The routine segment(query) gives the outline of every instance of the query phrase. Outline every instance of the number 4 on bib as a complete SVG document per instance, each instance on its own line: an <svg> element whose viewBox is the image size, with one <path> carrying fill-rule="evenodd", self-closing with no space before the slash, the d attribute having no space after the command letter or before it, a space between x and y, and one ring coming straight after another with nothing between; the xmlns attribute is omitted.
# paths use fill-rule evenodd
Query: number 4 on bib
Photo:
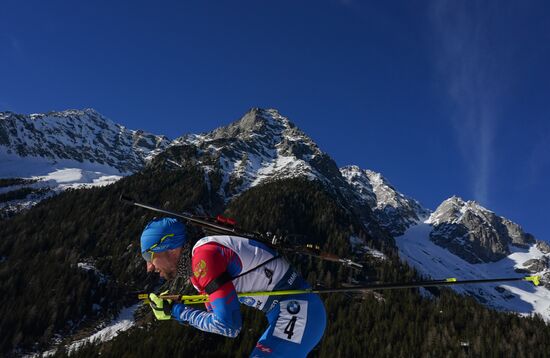
<svg viewBox="0 0 550 358"><path fill-rule="evenodd" d="M294 334L294 330L297 318L295 315L290 321L286 327L284 331L284 333L288 335L288 339L290 340L291 339L293 334Z"/></svg>
<svg viewBox="0 0 550 358"><path fill-rule="evenodd" d="M307 322L308 305L308 301L302 300L289 300L280 302L280 311L278 319L277 319L273 335L278 338L295 343L301 344Z"/></svg>

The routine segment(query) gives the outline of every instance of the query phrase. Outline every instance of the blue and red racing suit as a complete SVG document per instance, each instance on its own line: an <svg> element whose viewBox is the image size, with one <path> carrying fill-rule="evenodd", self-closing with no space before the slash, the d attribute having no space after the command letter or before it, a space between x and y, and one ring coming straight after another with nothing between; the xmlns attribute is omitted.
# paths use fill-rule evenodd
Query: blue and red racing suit
<svg viewBox="0 0 550 358"><path fill-rule="evenodd" d="M264 311L270 324L252 352L250 357L305 357L315 347L322 337L326 324L326 313L322 302L317 294L307 294L283 296L271 296L237 297L237 292L267 291L310 288L309 284L281 257L269 247L256 241L234 236L209 236L198 241L192 249L192 261L193 275L190 280L199 293L204 294L208 285L226 271L232 278L209 294L209 301L206 305L207 311L197 310L181 304L174 304L171 314L176 320L187 323L201 330L219 334L229 337L236 337L241 330L242 322L239 303Z"/></svg>

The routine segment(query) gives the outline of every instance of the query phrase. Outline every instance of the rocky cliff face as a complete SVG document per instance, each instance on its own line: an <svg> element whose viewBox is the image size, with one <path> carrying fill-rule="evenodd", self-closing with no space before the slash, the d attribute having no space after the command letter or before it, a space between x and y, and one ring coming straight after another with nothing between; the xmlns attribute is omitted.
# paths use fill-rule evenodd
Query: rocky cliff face
<svg viewBox="0 0 550 358"><path fill-rule="evenodd" d="M134 172L142 168L146 159L169 145L170 141L165 136L158 136L141 131L130 130L113 122L91 109L85 110L70 110L45 114L20 115L9 112L0 112L0 146L6 154L16 155L23 158L33 157L42 158L54 162L61 160L74 160L80 162L96 163L115 168L124 174Z"/></svg>
<svg viewBox="0 0 550 358"><path fill-rule="evenodd" d="M462 279L473 279L503 277L515 277L521 275L538 275L541 279L541 286L535 287L527 283L522 283L507 285L463 285L452 288L457 291L474 297L481 303L499 310L512 311L527 315L534 313L540 314L546 320L550 322L550 245L542 241L535 241L532 235L527 233L517 224L500 216L472 201L465 201L457 197L447 198L433 213L421 207L416 201L401 194L378 173L351 166L340 169L342 174L360 197L363 202L370 206L379 223L395 237L400 257L418 270L422 274L437 279L448 277L458 277Z"/></svg>
<svg viewBox="0 0 550 358"><path fill-rule="evenodd" d="M0 191L0 218L14 215L22 210L32 207L38 202L67 189L94 186L106 185L143 168L146 162L172 143L165 137L153 135L139 130L130 130L109 120L92 109L72 110L42 114L21 115L9 112L0 112Z"/></svg>
<svg viewBox="0 0 550 358"><path fill-rule="evenodd" d="M328 190L338 198L343 207L357 214L373 235L391 240L387 231L381 228L372 213L371 207L363 200L361 195L344 178L333 159L325 153L304 133L289 120L274 109L253 108L237 121L208 133L197 135L189 135L176 139L181 148L174 147L162 154L165 158L166 165L178 167L189 163L203 167L210 186L216 188L218 195L228 201L251 187L271 181L285 178L304 177L322 182Z"/></svg>
<svg viewBox="0 0 550 358"><path fill-rule="evenodd" d="M285 178L304 177L322 182L327 189L335 195L342 206L358 215L373 235L391 240L388 232L379 226L370 207L344 178L333 159L325 153L304 133L289 120L274 109L253 108L237 121L204 134L192 134L170 141L164 137L127 129L114 123L92 110L59 112L26 116L9 113L1 113L0 140L5 154L26 161L36 158L47 161L53 165L64 160L71 160L74 171L68 180L66 171L61 179L65 186L56 185L49 195L69 187L77 187L84 183L79 178L85 177L104 182L101 178L110 177L107 183L139 170L154 157L159 157L164 165L175 169L187 164L199 166L204 170L207 183L225 203L251 187L271 181ZM3 204L17 211L25 201L25 208L47 196L28 196L26 191L0 198L0 210ZM49 181L51 176L33 174L31 178L39 181L24 190L37 190L43 187L44 180ZM0 188L0 193L19 190L22 186L13 186L13 180L10 185ZM82 168L91 163L103 165L101 170ZM52 166L55 178L59 177L59 168ZM104 173L105 168L116 172ZM2 202L2 198L15 200Z"/></svg>
<svg viewBox="0 0 550 358"><path fill-rule="evenodd" d="M382 227L389 231L394 236L400 236L411 226L427 218L430 214L429 210L425 209L415 200L406 196L399 192L379 173L367 169L363 170L356 166L348 166L340 169L342 174L347 181L355 190L360 197L372 210Z"/></svg>
<svg viewBox="0 0 550 358"><path fill-rule="evenodd" d="M505 218L496 215L473 201L465 201L457 197L453 197L443 202L430 217L427 222L433 226L433 230L430 235L430 239L437 244L445 248L471 263L492 262L500 260L510 254L510 245L526 248L535 243L534 237L530 234L524 232L520 226Z"/></svg>
<svg viewBox="0 0 550 358"><path fill-rule="evenodd" d="M537 240L536 246L539 250L545 254L550 254L550 244L549 244L546 242Z"/></svg>
<svg viewBox="0 0 550 358"><path fill-rule="evenodd" d="M255 108L247 113L240 119L227 126L219 128L211 132L199 135L189 135L176 140L183 145L189 145L197 148L196 164L203 165L206 171L220 175L221 182L219 194L228 200L250 187L265 182L282 178L300 177L304 176L313 179L318 179L327 183L339 175L338 169L333 161L317 147L315 143L286 118L282 116L275 110L266 110ZM173 158L175 162L179 158Z"/></svg>

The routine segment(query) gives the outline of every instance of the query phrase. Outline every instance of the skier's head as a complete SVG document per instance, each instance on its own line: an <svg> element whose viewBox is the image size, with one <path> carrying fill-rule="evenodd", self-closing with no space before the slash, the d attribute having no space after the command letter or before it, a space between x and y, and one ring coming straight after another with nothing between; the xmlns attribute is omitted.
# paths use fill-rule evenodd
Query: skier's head
<svg viewBox="0 0 550 358"><path fill-rule="evenodd" d="M155 254L182 247L187 241L187 237L184 225L176 219L172 218L162 218L158 219L154 219L147 224L141 235L141 253L144 259L148 262L152 262L154 258Z"/></svg>

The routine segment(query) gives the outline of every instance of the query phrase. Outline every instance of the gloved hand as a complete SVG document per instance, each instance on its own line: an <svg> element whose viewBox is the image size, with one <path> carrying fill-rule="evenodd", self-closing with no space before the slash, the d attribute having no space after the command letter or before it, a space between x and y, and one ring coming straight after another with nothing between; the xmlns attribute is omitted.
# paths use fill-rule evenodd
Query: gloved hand
<svg viewBox="0 0 550 358"><path fill-rule="evenodd" d="M153 293L149 294L150 305L155 316L157 320L168 320L172 318L171 315L172 305L172 300L163 299ZM159 295L164 295L168 293L168 291L162 293Z"/></svg>

